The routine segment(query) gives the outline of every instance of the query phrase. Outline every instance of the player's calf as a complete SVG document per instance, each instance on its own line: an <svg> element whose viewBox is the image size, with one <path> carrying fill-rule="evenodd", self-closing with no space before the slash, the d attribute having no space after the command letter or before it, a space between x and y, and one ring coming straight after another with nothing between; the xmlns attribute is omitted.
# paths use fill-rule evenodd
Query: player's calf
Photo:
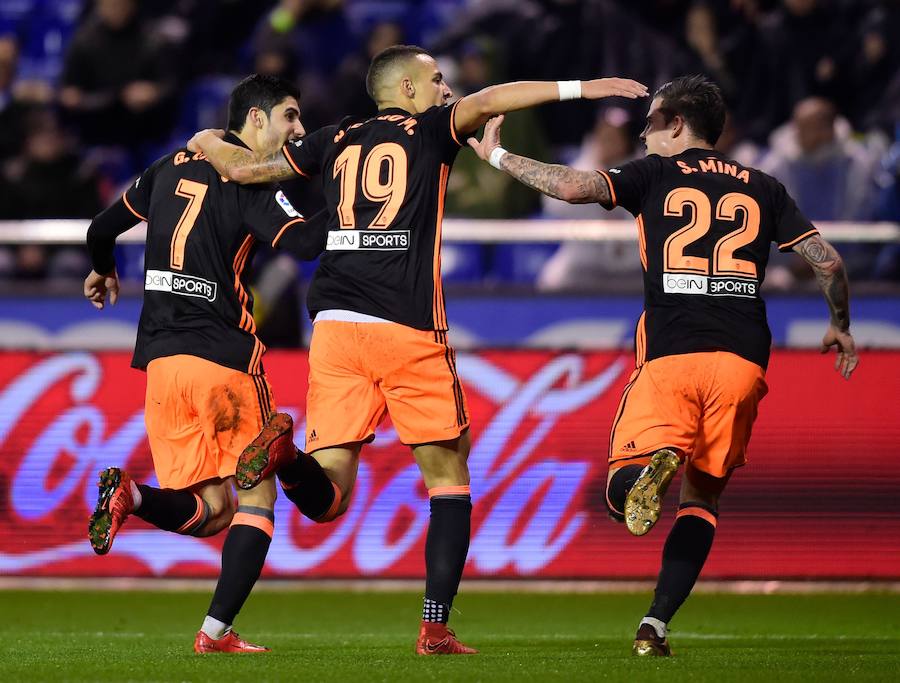
<svg viewBox="0 0 900 683"><path fill-rule="evenodd" d="M624 509L626 526L633 535L640 536L649 532L659 519L664 496L679 467L680 459L674 450L666 448L655 452L651 457L648 465L643 469L626 496Z"/></svg>
<svg viewBox="0 0 900 683"><path fill-rule="evenodd" d="M610 473L607 483L605 501L609 517L620 524L625 522L624 506L627 495L640 475L649 457L636 464L624 465L615 469Z"/></svg>

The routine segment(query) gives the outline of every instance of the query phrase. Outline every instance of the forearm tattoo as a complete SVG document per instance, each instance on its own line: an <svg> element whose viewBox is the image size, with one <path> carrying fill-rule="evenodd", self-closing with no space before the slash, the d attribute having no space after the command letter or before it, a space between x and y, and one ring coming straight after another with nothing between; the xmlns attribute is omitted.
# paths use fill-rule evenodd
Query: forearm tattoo
<svg viewBox="0 0 900 683"><path fill-rule="evenodd" d="M224 174L230 177L235 177L235 173L243 171L252 173L252 182L257 183L270 182L292 178L295 174L280 149L273 153L265 156L260 156L248 150L240 148L235 148L226 154L223 162L224 166Z"/></svg>
<svg viewBox="0 0 900 683"><path fill-rule="evenodd" d="M812 267L815 273L817 281L829 307L832 325L843 331L849 329L850 322L849 315L849 287L846 273L842 260L834 247L820 237L815 235L798 244L799 252Z"/></svg>
<svg viewBox="0 0 900 683"><path fill-rule="evenodd" d="M607 207L613 205L607 181L598 172L577 170L563 165L548 164L507 152L502 158L500 164L501 168L514 178L527 186L554 198L574 203L582 203L597 202Z"/></svg>

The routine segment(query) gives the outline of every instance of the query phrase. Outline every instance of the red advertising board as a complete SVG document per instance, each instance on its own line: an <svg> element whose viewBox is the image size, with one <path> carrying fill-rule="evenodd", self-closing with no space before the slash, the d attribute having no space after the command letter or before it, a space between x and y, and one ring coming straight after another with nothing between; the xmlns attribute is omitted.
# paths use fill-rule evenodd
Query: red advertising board
<svg viewBox="0 0 900 683"><path fill-rule="evenodd" d="M768 375L770 393L763 402L749 452L749 465L736 473L723 496L717 538L704 574L705 578L900 578L900 352L867 353L851 382L842 381L827 358L811 352L775 352ZM495 351L459 355L459 373L466 389L472 417L473 532L466 577L645 578L655 577L663 541L674 516L676 494L670 492L665 520L647 537L635 538L607 519L603 502L608 431L633 361L626 352L578 353ZM1 353L0 358L0 573L7 575L60 576L215 576L223 538L200 539L161 532L132 517L108 557L94 557L84 533L96 492L96 471L109 465L126 466L140 481L154 483L143 419L144 374L129 368L129 355L121 353L65 354ZM307 523L284 498L277 503L276 530L265 570L267 576L348 577L422 577L423 549L428 517L427 498L411 456L386 422L366 449L349 513L330 525ZM307 370L305 353L268 353L265 364L279 404L302 426Z"/></svg>

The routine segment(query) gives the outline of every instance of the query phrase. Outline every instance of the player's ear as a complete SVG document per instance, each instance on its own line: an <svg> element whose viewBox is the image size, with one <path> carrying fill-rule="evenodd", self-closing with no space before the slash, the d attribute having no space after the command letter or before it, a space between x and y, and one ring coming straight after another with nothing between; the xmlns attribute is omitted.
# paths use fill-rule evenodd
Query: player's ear
<svg viewBox="0 0 900 683"><path fill-rule="evenodd" d="M673 118L672 137L678 137L684 133L685 133L685 122L683 117L679 115L675 115Z"/></svg>
<svg viewBox="0 0 900 683"><path fill-rule="evenodd" d="M265 122L265 116L264 112L260 109L256 107L251 107L248 113L248 116L252 125L258 129L262 128Z"/></svg>
<svg viewBox="0 0 900 683"><path fill-rule="evenodd" d="M401 87L402 91L407 97L412 98L415 96L415 87L412 81L409 77L404 77L401 82Z"/></svg>

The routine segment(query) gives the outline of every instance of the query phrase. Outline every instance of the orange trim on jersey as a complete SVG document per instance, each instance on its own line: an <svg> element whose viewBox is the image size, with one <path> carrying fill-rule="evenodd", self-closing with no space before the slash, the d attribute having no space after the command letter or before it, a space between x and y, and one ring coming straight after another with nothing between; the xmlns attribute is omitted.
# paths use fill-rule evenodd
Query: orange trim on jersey
<svg viewBox="0 0 900 683"><path fill-rule="evenodd" d="M274 523L267 518L260 515L241 512L235 512L230 526L243 525L254 527L261 530L271 538L274 533Z"/></svg>
<svg viewBox="0 0 900 683"><path fill-rule="evenodd" d="M644 364L646 357L646 324L645 320L646 312L644 311L641 315L637 324L635 336L635 346L636 366L639 367Z"/></svg>
<svg viewBox="0 0 900 683"><path fill-rule="evenodd" d="M648 268L646 249L646 241L645 232L642 214L639 214L636 219L638 229L639 249L640 260L644 270L646 272Z"/></svg>
<svg viewBox="0 0 900 683"><path fill-rule="evenodd" d="M785 243L778 246L779 249L783 249L791 247L810 236L815 235L820 233L816 228L805 233L791 241Z"/></svg>
<svg viewBox="0 0 900 683"><path fill-rule="evenodd" d="M122 198L125 205L128 210L141 220L146 222L148 218L146 218L136 211L129 202L127 198L127 190L123 193Z"/></svg>
<svg viewBox="0 0 900 683"><path fill-rule="evenodd" d="M192 529L200 520L203 516L205 511L203 500L195 492L194 497L197 505L197 509L192 517L174 532L176 533L183 534Z"/></svg>
<svg viewBox="0 0 900 683"><path fill-rule="evenodd" d="M276 247L284 232L291 226L297 223L305 222L305 219L301 217L290 221L282 226L274 239L271 244L272 247Z"/></svg>
<svg viewBox="0 0 900 683"><path fill-rule="evenodd" d="M298 174L304 177L309 178L309 176L298 167L292 158L289 152L287 144L282 147L282 151L286 159L293 170Z"/></svg>
<svg viewBox="0 0 900 683"><path fill-rule="evenodd" d="M433 261L433 280L434 284L433 301L433 322L435 329L446 329L446 312L443 298L441 272L441 244L442 222L444 207L444 200L450 168L447 164L441 164L440 170L439 185L438 205L435 223L435 235Z"/></svg>
<svg viewBox="0 0 900 683"><path fill-rule="evenodd" d="M260 373L261 369L261 359L267 348L254 333L254 350L251 356L251 360L248 366L248 374L255 375Z"/></svg>
<svg viewBox="0 0 900 683"><path fill-rule="evenodd" d="M441 486L427 489L429 498L432 498L436 496L447 495L471 495L471 490L469 485L461 485L457 486Z"/></svg>
<svg viewBox="0 0 900 683"><path fill-rule="evenodd" d="M612 202L611 206L616 208L617 202L615 190L610 175L605 171L597 169L597 172L603 176L607 182L610 192Z"/></svg>
<svg viewBox="0 0 900 683"><path fill-rule="evenodd" d="M450 133L452 138L460 147L464 147L463 143L459 139L457 133L455 122L455 116L457 107L462 99L458 100L452 105L450 117Z"/></svg>
<svg viewBox="0 0 900 683"><path fill-rule="evenodd" d="M698 507L685 507L677 512L676 519L686 516L695 516L705 520L715 528L717 525L717 517L704 508Z"/></svg>
<svg viewBox="0 0 900 683"><path fill-rule="evenodd" d="M235 274L234 287L239 299L242 310L242 316L239 324L240 328L251 333L255 333L255 322L246 307L249 298L240 280L241 275L246 263L247 258L255 240L252 235L248 235L243 242L236 255L233 263L233 267Z"/></svg>

